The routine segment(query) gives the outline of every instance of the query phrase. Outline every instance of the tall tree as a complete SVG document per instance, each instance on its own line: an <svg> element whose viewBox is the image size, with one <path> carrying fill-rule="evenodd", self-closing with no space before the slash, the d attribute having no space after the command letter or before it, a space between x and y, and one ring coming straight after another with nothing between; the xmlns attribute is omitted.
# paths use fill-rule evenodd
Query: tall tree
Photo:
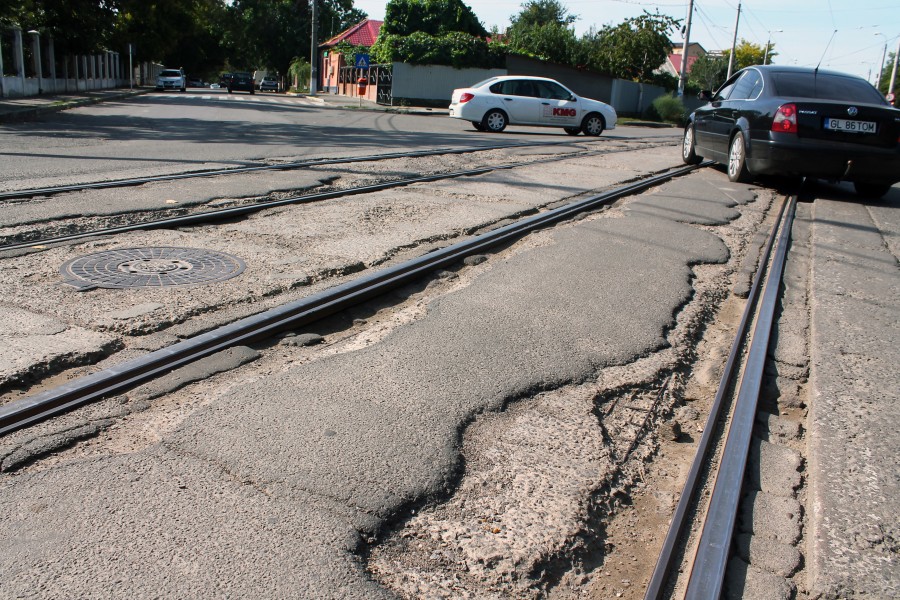
<svg viewBox="0 0 900 600"><path fill-rule="evenodd" d="M470 7L459 0L390 0L386 5L384 22L381 32L387 35L408 36L418 32L434 36L441 36L454 32L461 32L478 37L485 37L487 32Z"/></svg>
<svg viewBox="0 0 900 600"><path fill-rule="evenodd" d="M55 49L61 54L70 53L90 53L107 48L114 31L115 12L119 4L118 0L4 0L0 6L0 25L17 25L26 30L34 29L53 36Z"/></svg>
<svg viewBox="0 0 900 600"><path fill-rule="evenodd" d="M583 38L585 57L589 66L615 77L639 81L648 81L652 79L653 72L663 63L672 49L672 43L669 38L669 32L679 27L681 21L665 15L645 11L641 16L627 19L617 26L608 25L599 31L588 32Z"/></svg>
<svg viewBox="0 0 900 600"><path fill-rule="evenodd" d="M141 61L156 61L172 67L183 67L190 74L204 75L217 68L223 58L222 33L226 26L226 8L224 0L157 0L151 3L144 0L118 0L120 5L115 18L116 29L114 38L118 47L123 49L129 43L134 44L137 59Z"/></svg>
<svg viewBox="0 0 900 600"><path fill-rule="evenodd" d="M765 50L764 46L752 43L742 38L735 48L734 55L734 62L732 72L733 73L748 66L764 64ZM731 53L731 50L726 50L723 54L727 64ZM777 56L777 53L770 53L769 57Z"/></svg>
<svg viewBox="0 0 900 600"><path fill-rule="evenodd" d="M507 29L506 38L510 51L533 56L550 61L565 64L575 64L578 53L578 41L574 32L570 27L578 17L569 13L567 9L556 0L531 0L522 6L520 13L511 17L511 26Z"/></svg>
<svg viewBox="0 0 900 600"><path fill-rule="evenodd" d="M232 27L226 38L230 64L246 69L265 68L287 73L290 65L296 57L309 57L311 37L311 8L308 0L234 0L229 10ZM320 42L334 30L340 31L365 18L365 13L354 8L352 0L318 0L318 31L323 33L320 37Z"/></svg>
<svg viewBox="0 0 900 600"><path fill-rule="evenodd" d="M688 83L702 90L715 90L726 80L728 59L721 56L712 56L707 54L697 58L691 66Z"/></svg>

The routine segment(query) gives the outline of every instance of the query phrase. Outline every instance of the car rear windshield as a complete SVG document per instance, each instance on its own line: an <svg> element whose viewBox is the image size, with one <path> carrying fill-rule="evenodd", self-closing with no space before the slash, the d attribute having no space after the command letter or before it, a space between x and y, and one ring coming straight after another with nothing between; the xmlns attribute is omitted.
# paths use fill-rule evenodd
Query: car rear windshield
<svg viewBox="0 0 900 600"><path fill-rule="evenodd" d="M885 100L873 87L863 80L854 78L828 74L800 73L773 73L773 80L777 96L832 100L848 102L880 104L884 104Z"/></svg>
<svg viewBox="0 0 900 600"><path fill-rule="evenodd" d="M181 72L177 70L163 70L160 74L160 76L165 77L179 77L181 76Z"/></svg>

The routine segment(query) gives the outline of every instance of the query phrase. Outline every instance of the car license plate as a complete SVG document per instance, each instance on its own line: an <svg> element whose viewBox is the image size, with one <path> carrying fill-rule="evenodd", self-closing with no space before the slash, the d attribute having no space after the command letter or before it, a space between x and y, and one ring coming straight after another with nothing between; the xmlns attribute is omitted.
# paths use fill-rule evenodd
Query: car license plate
<svg viewBox="0 0 900 600"><path fill-rule="evenodd" d="M876 133L876 123L872 122L832 118L826 118L824 124L824 128L828 130L855 133Z"/></svg>

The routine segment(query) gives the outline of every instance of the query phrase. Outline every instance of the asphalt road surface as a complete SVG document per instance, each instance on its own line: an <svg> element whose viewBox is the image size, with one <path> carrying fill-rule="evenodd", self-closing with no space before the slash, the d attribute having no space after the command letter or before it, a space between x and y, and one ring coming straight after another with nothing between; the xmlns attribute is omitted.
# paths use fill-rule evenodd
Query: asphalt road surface
<svg viewBox="0 0 900 600"><path fill-rule="evenodd" d="M364 110L338 110L324 107L304 98L270 94L229 93L219 90L190 90L185 93L153 93L47 115L33 122L0 125L0 191L99 180L184 172L201 169L241 166L281 158L294 159L365 155L430 148L474 146L533 141L566 141L572 139L560 129L514 127L501 135L476 132L468 123L446 117ZM672 136L673 129L621 127L603 135L610 137Z"/></svg>

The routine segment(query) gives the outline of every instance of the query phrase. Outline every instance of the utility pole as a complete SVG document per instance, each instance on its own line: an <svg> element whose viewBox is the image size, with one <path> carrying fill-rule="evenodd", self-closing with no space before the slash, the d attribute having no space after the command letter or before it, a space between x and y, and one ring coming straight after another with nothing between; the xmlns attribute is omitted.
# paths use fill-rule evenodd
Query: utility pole
<svg viewBox="0 0 900 600"><path fill-rule="evenodd" d="M880 35L885 38L885 44L884 42L883 52L877 79L876 89L880 90L886 55L887 44L888 44L885 34L877 32L873 35L877 36Z"/></svg>
<svg viewBox="0 0 900 600"><path fill-rule="evenodd" d="M683 96L687 77L688 55L690 44L691 21L693 10L693 0L690 0L686 22L683 49L679 77L677 94L679 97Z"/></svg>
<svg viewBox="0 0 900 600"><path fill-rule="evenodd" d="M768 33L768 37L767 39L764 57L764 61L763 65L769 64L768 63L769 51L771 39L771 33L776 32L783 32L783 30L770 30Z"/></svg>
<svg viewBox="0 0 900 600"><path fill-rule="evenodd" d="M739 22L741 10L741 5L739 1L737 9L737 15L735 25L733 41L730 55L729 60L726 79L731 78L734 63L734 59L736 47L736 41L737 39Z"/></svg>
<svg viewBox="0 0 900 600"><path fill-rule="evenodd" d="M311 0L312 11L311 12L311 59L310 63L311 67L311 73L309 90L311 95L317 93L318 65L317 40L317 0Z"/></svg>
<svg viewBox="0 0 900 600"><path fill-rule="evenodd" d="M898 45L897 49L895 53L894 63L891 76L888 93L890 94L894 94L894 88L898 67L898 58L900 58L900 41L898 41ZM897 105L896 99L891 104Z"/></svg>

